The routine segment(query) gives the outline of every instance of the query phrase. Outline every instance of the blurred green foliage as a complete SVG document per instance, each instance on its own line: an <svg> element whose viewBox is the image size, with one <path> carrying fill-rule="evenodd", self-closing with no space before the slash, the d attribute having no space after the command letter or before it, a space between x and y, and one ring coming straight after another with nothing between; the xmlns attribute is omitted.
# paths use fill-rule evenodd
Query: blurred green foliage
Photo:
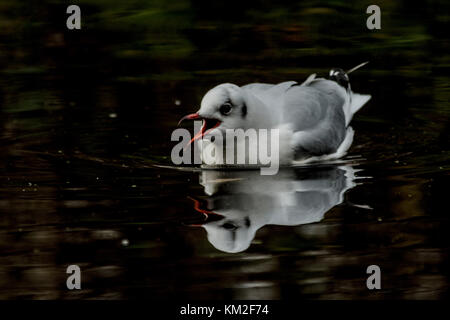
<svg viewBox="0 0 450 320"><path fill-rule="evenodd" d="M79 44L87 45L89 49L104 49L111 57L119 59L155 59L159 61L199 58L210 60L246 60L250 58L256 61L275 59L300 59L310 56L322 57L354 55L363 57L379 54L393 58L400 56L404 59L425 60L431 45L448 51L448 43L443 29L448 22L449 5L444 1L378 1L382 14L382 31L368 31L365 25L367 15L365 11L370 2L365 0L351 1L265 1L244 2L235 0L224 2L210 2L198 0L147 1L139 0L126 1L82 0L70 3L80 5L82 14L82 29L78 35L70 34L65 27L67 1L46 0L38 2L22 2L0 1L0 56L2 69L14 69L14 63L22 64L19 69L34 72L45 69L50 64L43 56L44 49L75 45L70 38L79 37ZM448 55L435 56L440 65L449 65ZM409 71L424 71L423 66L409 65Z"/></svg>

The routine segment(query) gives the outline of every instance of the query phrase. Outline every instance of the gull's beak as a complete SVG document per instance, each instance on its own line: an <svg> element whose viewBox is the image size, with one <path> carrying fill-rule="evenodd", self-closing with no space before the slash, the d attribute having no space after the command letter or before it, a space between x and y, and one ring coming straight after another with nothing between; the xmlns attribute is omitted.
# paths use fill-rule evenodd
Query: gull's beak
<svg viewBox="0 0 450 320"><path fill-rule="evenodd" d="M202 119L203 120L203 124L199 132L198 131L195 135L186 146L185 148L186 148L193 142L201 138L210 131L214 129L220 125L221 121L213 119L202 118L198 113L194 113L185 116L178 121L178 126L180 125L182 121L187 120L198 120Z"/></svg>
<svg viewBox="0 0 450 320"><path fill-rule="evenodd" d="M179 122L178 123L178 127L182 122L182 121L186 120L190 120L201 119L200 115L197 113L192 113L194 114L189 114L181 118Z"/></svg>
<svg viewBox="0 0 450 320"><path fill-rule="evenodd" d="M219 220L224 218L224 216L209 210L202 209L201 206L200 201L194 198L190 197L187 198L191 199L194 203L194 209L198 212L204 215L205 219L203 223L199 224L190 224L189 226L195 227L199 227L208 222L213 221Z"/></svg>

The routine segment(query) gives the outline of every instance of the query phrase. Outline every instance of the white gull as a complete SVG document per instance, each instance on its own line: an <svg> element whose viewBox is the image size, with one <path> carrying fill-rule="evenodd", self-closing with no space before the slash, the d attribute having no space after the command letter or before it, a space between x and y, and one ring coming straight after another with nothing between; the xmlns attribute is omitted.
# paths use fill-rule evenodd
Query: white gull
<svg viewBox="0 0 450 320"><path fill-rule="evenodd" d="M219 131L223 132L228 129L280 129L280 160L282 164L291 163L303 163L315 161L335 159L344 156L352 144L354 132L349 124L354 114L365 104L370 100L371 96L354 93L351 89L348 74L366 64L366 62L346 72L338 68L330 70L330 79L317 78L315 74L310 75L303 83L299 84L295 81L289 81L276 84L252 83L240 87L234 84L228 83L221 84L208 91L202 99L200 109L195 113L183 117L180 121L187 119L203 119L203 126L191 141L198 140Z"/></svg>

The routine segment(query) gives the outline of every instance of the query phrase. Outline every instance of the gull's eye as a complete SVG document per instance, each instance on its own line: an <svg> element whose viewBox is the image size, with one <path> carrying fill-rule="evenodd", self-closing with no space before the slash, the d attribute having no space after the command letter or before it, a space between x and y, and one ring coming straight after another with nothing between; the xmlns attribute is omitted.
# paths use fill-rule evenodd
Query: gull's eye
<svg viewBox="0 0 450 320"><path fill-rule="evenodd" d="M225 223L221 226L225 229L229 230L233 230L237 229L237 226L232 223L228 222Z"/></svg>
<svg viewBox="0 0 450 320"><path fill-rule="evenodd" d="M221 114L223 115L227 115L231 112L232 108L231 104L229 103L225 103L219 107L221 108L219 109Z"/></svg>

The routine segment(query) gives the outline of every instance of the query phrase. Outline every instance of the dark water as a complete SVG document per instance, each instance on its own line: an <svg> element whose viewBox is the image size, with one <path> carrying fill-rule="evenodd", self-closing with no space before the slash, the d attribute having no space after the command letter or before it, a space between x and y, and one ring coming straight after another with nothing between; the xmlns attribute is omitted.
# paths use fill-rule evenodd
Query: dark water
<svg viewBox="0 0 450 320"><path fill-rule="evenodd" d="M81 2L82 30L69 32L65 27L66 6L50 1L32 4L0 2L0 299L157 299L176 298L219 299L441 299L449 297L449 198L450 138L448 7L445 1L381 1L382 30L370 32L365 26L367 2L309 1L295 4L264 1L249 5L236 0L219 5L204 1L134 2L115 4L91 0ZM203 94L218 83L275 82L304 79L312 72L325 76L331 67L349 68L369 59L371 63L351 76L353 91L372 94L372 100L355 116L352 125L356 132L353 145L343 162L282 170L276 177L260 176L258 171L184 171L158 167L170 165L171 133L182 115L196 110ZM66 268L75 263L82 269L82 291L66 290ZM379 264L382 274L382 289L375 292L366 289L366 266Z"/></svg>

